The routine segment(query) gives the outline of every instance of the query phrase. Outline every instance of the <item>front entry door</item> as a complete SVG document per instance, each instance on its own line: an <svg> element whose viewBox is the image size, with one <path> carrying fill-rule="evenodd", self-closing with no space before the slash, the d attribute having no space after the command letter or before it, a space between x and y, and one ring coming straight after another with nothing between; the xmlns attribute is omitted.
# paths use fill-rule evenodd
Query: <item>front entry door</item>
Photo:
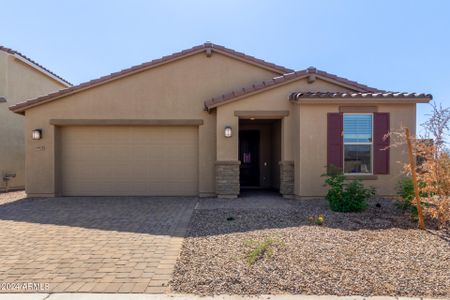
<svg viewBox="0 0 450 300"><path fill-rule="evenodd" d="M260 135L259 130L243 130L239 132L239 159L241 163L240 168L240 185L243 187L260 187L259 153Z"/></svg>

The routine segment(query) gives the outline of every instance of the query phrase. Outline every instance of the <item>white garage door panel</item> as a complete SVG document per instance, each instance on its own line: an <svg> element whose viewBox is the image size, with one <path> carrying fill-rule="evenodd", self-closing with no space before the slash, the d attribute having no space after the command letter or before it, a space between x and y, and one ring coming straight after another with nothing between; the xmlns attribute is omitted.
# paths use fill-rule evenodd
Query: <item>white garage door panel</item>
<svg viewBox="0 0 450 300"><path fill-rule="evenodd" d="M165 127L147 126L72 126L62 128L60 138L61 187L63 195L72 196L94 196L157 195L164 196L187 195L198 195L198 144L197 127L181 126L169 126Z"/></svg>

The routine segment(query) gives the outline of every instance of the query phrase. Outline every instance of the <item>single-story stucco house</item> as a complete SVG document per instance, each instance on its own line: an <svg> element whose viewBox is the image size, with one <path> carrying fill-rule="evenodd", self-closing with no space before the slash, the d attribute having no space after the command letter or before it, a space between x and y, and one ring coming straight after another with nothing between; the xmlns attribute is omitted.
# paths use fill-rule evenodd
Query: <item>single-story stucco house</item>
<svg viewBox="0 0 450 300"><path fill-rule="evenodd" d="M401 175L402 165L407 159L403 147L384 150L390 141L382 138L388 131L407 126L415 133L416 103L428 103L432 98L430 94L398 93L376 89L311 67L305 70L294 71L209 42L204 44L44 96L11 106L13 112L24 115L26 123L26 166L27 170L26 191L29 196L139 196L143 195L168 196L208 196L237 197L242 188L275 188L284 196L312 197L325 195L322 175L331 164L343 169L344 173L364 180L377 188L379 195L394 195L397 181Z"/></svg>
<svg viewBox="0 0 450 300"><path fill-rule="evenodd" d="M0 192L9 189L23 189L25 184L25 148L24 125L24 118L11 112L8 107L30 98L44 95L71 86L71 84L65 80L28 57L17 51L0 45Z"/></svg>

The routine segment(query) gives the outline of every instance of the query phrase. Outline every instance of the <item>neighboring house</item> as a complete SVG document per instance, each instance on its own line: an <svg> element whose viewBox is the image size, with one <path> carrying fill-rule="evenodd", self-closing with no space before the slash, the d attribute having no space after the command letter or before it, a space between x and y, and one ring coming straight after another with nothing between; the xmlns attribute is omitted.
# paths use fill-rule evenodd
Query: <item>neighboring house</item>
<svg viewBox="0 0 450 300"><path fill-rule="evenodd" d="M237 197L243 187L276 188L285 196L322 196L326 191L321 176L326 170L326 164L343 168L345 173L364 180L375 186L381 195L393 195L406 156L402 148L383 150L390 142L382 138L389 130L407 126L415 133L416 115L416 103L428 103L432 95L388 92L373 88L312 68L297 72L211 43L206 43L195 47L45 96L14 105L10 109L19 114L25 114L26 124L27 193L31 196L73 196L164 195ZM32 140L32 132L37 133L36 140Z"/></svg>
<svg viewBox="0 0 450 300"><path fill-rule="evenodd" d="M30 98L44 95L57 90L71 86L68 82L61 78L27 57L18 52L11 49L0 46L0 191L4 191L7 184L10 189L23 189L25 184L25 150L24 127L24 121L23 117L11 112L8 107Z"/></svg>

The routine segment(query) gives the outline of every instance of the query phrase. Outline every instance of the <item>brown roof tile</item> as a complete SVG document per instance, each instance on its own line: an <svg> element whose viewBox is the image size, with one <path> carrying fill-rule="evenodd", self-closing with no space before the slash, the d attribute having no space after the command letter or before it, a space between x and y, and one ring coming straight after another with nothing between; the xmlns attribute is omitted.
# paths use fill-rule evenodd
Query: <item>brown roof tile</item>
<svg viewBox="0 0 450 300"><path fill-rule="evenodd" d="M19 56L33 64L44 70L53 76L57 78L68 85L68 86L72 86L72 84L63 78L59 76L53 72L39 64L35 61L26 56L21 53L17 51L0 45L0 51L6 52L6 53Z"/></svg>
<svg viewBox="0 0 450 300"><path fill-rule="evenodd" d="M281 74L289 72L292 72L292 70L245 54L213 43L209 42L157 59L119 71L99 78L46 95L33 99L22 102L10 107L11 110L17 113L23 113L26 109L51 101L55 100L61 97L75 93L122 77L128 75L154 67L158 66L186 56L192 55L206 51L210 51L225 54L242 60L248 63L254 64Z"/></svg>
<svg viewBox="0 0 450 300"><path fill-rule="evenodd" d="M319 70L313 67L306 68L308 69L288 73L281 76L275 77L271 80L263 81L241 89L234 93L229 93L214 97L205 101L205 109L209 110L220 105L236 100L245 95L261 92L266 89L291 82L305 77L311 75L316 75L322 78L329 79L344 84L357 91L362 92L385 92L385 91L374 88L327 72Z"/></svg>
<svg viewBox="0 0 450 300"><path fill-rule="evenodd" d="M378 98L394 98L417 99L425 99L432 100L432 94L419 93L397 92L377 92L371 93L357 92L353 93L343 92L296 92L289 95L289 100L294 101L299 101L303 98L335 98L339 99L346 98L367 98L371 99Z"/></svg>

